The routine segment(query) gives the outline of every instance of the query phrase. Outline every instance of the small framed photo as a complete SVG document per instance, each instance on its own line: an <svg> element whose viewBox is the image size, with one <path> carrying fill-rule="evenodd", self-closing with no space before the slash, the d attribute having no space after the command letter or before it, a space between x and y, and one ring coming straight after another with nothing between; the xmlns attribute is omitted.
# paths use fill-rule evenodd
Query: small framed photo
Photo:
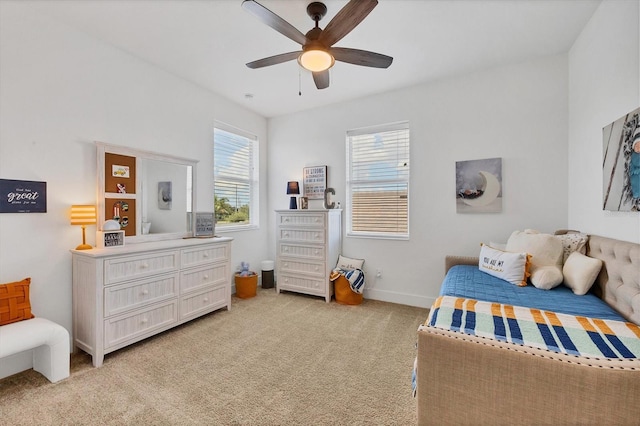
<svg viewBox="0 0 640 426"><path fill-rule="evenodd" d="M125 230L114 230L112 231L97 231L97 244L98 248L104 248L117 247L124 246L125 242Z"/></svg>
<svg viewBox="0 0 640 426"><path fill-rule="evenodd" d="M308 197L302 196L304 197L300 197L300 201L301 209L308 209Z"/></svg>
<svg viewBox="0 0 640 426"><path fill-rule="evenodd" d="M215 216L213 212L196 212L195 237L213 237L215 232Z"/></svg>

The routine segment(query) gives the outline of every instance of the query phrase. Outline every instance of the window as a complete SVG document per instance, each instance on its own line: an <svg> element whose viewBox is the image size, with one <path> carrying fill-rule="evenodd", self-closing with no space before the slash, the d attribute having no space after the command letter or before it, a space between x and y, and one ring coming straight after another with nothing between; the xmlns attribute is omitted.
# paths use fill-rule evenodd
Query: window
<svg viewBox="0 0 640 426"><path fill-rule="evenodd" d="M259 204L258 191L258 144L257 137L228 126L217 123L214 132L214 207L217 231L257 227L259 215L258 208Z"/></svg>
<svg viewBox="0 0 640 426"><path fill-rule="evenodd" d="M348 131L347 138L347 235L368 237L402 239L409 239L408 203L409 199L409 154L410 142L408 122L398 123Z"/></svg>

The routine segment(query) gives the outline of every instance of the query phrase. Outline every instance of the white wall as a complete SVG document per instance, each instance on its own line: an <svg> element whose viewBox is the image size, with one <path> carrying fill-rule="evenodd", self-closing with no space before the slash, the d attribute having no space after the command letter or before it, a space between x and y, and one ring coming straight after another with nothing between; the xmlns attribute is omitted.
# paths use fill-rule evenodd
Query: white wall
<svg viewBox="0 0 640 426"><path fill-rule="evenodd" d="M19 214L0 214L0 282L9 282L32 276L31 299L34 315L54 320L72 331L71 288L71 249L81 242L81 228L70 226L68 213L70 204L96 203L96 151L94 140L199 160L197 206L199 211L211 211L213 207L213 120L224 121L257 135L261 142L262 170L266 171L266 119L123 52L46 18L29 16L21 4L0 2L0 179L47 181L47 213ZM255 264L266 257L266 246L254 241L267 241L265 226L258 231L239 232L233 246L233 265L244 259ZM30 366L27 353L10 360L1 360L0 377ZM87 227L87 241L94 245L96 227ZM261 223L267 223L265 204ZM263 192L267 179L263 175Z"/></svg>
<svg viewBox="0 0 640 426"><path fill-rule="evenodd" d="M639 31L640 9L638 0L624 1L603 1L571 49L569 55L569 205L568 226L573 229L579 229L589 233L640 243L640 212L611 212L602 210L602 169L603 147L602 128L640 106L640 36Z"/></svg>
<svg viewBox="0 0 640 426"><path fill-rule="evenodd" d="M442 280L445 254L478 255L480 242L505 241L513 230L529 228L550 232L567 225L567 59L565 54L449 79L368 98L269 120L269 173L271 252L274 253L274 209L287 208L286 181L301 180L303 166L328 165L328 185L336 190L335 200L345 204L345 132L350 129L405 120L410 121L411 153L410 241L394 241L344 237L343 254L365 259L366 286L365 297L394 302L427 307L437 295ZM499 214L455 214L455 161L503 157L503 211ZM382 278L375 279L376 269L382 269ZM322 206L316 202L309 207Z"/></svg>

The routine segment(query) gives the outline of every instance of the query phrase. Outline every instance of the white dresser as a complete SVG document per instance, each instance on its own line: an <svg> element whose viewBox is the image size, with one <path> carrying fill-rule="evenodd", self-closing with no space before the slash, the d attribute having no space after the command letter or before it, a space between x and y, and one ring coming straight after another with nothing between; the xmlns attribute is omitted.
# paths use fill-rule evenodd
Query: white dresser
<svg viewBox="0 0 640 426"><path fill-rule="evenodd" d="M231 238L211 238L207 239L182 239L132 244L124 247L84 250L72 250L73 264L73 337L75 346L92 355L94 367L100 367L106 354L223 307L231 308Z"/></svg>
<svg viewBox="0 0 640 426"><path fill-rule="evenodd" d="M277 292L284 290L325 297L326 302L330 302L333 294L333 285L329 279L330 272L334 269L342 246L342 227L341 220L342 210L338 209L330 210L276 210L276 237L277 241L276 268Z"/></svg>

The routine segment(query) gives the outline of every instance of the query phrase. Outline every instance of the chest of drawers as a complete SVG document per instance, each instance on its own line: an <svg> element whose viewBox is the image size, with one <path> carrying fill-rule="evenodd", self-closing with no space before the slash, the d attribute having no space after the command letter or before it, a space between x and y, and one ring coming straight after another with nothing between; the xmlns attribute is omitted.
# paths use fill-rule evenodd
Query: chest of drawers
<svg viewBox="0 0 640 426"><path fill-rule="evenodd" d="M231 308L231 282L232 274L230 264L231 238L212 238L162 241L136 244L117 248L82 250L72 250L73 262L73 336L75 346L92 355L94 366L100 367L106 354L190 320L223 307Z"/></svg>
<svg viewBox="0 0 640 426"><path fill-rule="evenodd" d="M329 279L330 272L334 268L341 250L342 241L341 232L341 209L332 210L276 210L276 267L277 293L283 290L321 296L329 303L333 294L333 286Z"/></svg>

